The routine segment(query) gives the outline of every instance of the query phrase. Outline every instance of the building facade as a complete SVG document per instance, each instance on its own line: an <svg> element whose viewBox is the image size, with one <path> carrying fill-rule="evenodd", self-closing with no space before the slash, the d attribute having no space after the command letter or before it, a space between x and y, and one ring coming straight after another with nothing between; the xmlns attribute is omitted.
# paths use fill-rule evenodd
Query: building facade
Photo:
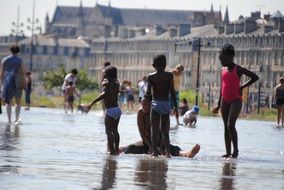
<svg viewBox="0 0 284 190"><path fill-rule="evenodd" d="M78 7L57 6L53 18L46 17L46 35L34 35L33 58L34 65L33 70L40 76L44 71L53 69L63 64L67 70L74 68L86 68L90 76L99 82L104 61L109 61L118 68L118 76L120 80L129 80L135 84L144 76L154 71L152 65L153 57L158 54L165 54L168 62L167 70L174 68L178 64L183 64L185 68L181 84L181 89L186 90L190 89L197 90L205 103L213 103L219 98L220 72L221 66L218 59L219 49L226 43L234 44L236 53L235 62L257 73L260 77L260 81L252 85L244 94L244 102L249 106L255 106L260 93L262 100L261 104L267 104L271 105L273 89L284 70L284 17L278 10L273 15L268 14L261 17L261 12L254 12L248 17L240 16L238 20L230 22L227 7L223 21L220 11L214 11L213 7L208 11L153 10L149 9L126 9L104 6L97 4L93 7L83 7L81 3ZM32 38L28 38L19 42L22 48L22 55L28 68L30 63L31 48L30 43ZM197 79L198 62L200 68L198 84ZM195 46L198 39L201 41L200 45ZM198 52L200 46L200 57Z"/></svg>

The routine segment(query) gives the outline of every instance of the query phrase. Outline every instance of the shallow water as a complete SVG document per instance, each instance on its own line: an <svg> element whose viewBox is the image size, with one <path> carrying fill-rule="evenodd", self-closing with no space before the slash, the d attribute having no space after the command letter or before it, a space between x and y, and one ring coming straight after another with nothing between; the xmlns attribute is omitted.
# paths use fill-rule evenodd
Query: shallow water
<svg viewBox="0 0 284 190"><path fill-rule="evenodd" d="M191 149L194 144L199 143L201 146L201 150L194 159L178 157L168 159L163 157L153 158L143 155L132 155L107 156L106 151L106 136L101 112L91 112L86 115L78 114L64 114L63 110L40 108L33 108L29 111L22 110L22 124L18 126L6 126L6 116L4 112L0 118L0 189L53 189L143 189L227 189L263 189L284 190L284 128L276 127L275 122L269 122L238 120L237 125L240 154L238 160L224 160L219 157L224 154L223 126L221 118L217 117L213 118L198 117L197 128L180 127L170 131L171 144L179 145L182 149ZM139 140L140 138L136 125L136 114L123 114L119 126L119 131L121 139L120 144L124 146Z"/></svg>

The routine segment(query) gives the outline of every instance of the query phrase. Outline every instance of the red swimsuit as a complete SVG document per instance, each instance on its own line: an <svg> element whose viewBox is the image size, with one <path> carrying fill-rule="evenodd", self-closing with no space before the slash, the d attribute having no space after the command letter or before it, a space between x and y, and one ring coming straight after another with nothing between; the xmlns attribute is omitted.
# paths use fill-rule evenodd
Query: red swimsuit
<svg viewBox="0 0 284 190"><path fill-rule="evenodd" d="M236 70L237 66L236 64L235 66L231 72L224 68L222 70L222 97L227 103L231 103L232 101L237 99L242 100L242 98L240 94L240 79L238 75Z"/></svg>

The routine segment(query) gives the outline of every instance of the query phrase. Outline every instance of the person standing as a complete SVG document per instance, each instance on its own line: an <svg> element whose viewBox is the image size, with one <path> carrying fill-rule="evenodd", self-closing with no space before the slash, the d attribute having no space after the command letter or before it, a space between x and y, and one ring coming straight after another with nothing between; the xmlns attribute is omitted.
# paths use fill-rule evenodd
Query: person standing
<svg viewBox="0 0 284 190"><path fill-rule="evenodd" d="M78 72L77 69L72 69L70 73L69 73L65 76L64 81L62 87L62 94L64 98L64 110L66 110L68 106L68 100L64 97L66 97L65 94L66 88L69 83L69 82L73 82L73 86L75 89L77 77Z"/></svg>
<svg viewBox="0 0 284 190"><path fill-rule="evenodd" d="M224 136L225 140L226 154L221 157L227 158L230 157L237 158L239 153L238 146L238 137L235 125L237 119L241 110L242 104L242 92L244 88L256 82L260 78L256 74L243 67L239 65L235 64L233 60L235 55L234 46L230 44L225 44L221 49L219 53L219 59L223 67L221 71L221 81L220 94L217 107L213 108L213 113L216 115L221 107L221 113L224 124L225 131ZM242 84L240 80L242 75L246 76L250 79ZM231 155L231 142L234 149Z"/></svg>
<svg viewBox="0 0 284 190"><path fill-rule="evenodd" d="M68 103L67 106L67 110L66 108L65 113L68 113L68 110L72 111L70 112L73 113L73 106L75 98L74 99L74 94L77 94L75 95L80 96L78 92L76 90L73 85L73 83L74 82L70 81L66 88L64 96L65 96L65 100L66 98Z"/></svg>
<svg viewBox="0 0 284 190"><path fill-rule="evenodd" d="M26 76L25 80L26 80L27 87L25 91L25 100L26 106L25 110L29 110L30 108L31 100L30 98L32 89L32 85L31 72L26 72Z"/></svg>
<svg viewBox="0 0 284 190"><path fill-rule="evenodd" d="M175 92L176 96L176 100L179 105L179 92L180 84L182 73L184 70L184 66L180 64L179 64L177 65L176 65L175 69L171 71L173 75L174 87ZM179 112L176 112L175 115L177 125L181 125L179 121ZM171 108L173 108L173 103L171 100Z"/></svg>
<svg viewBox="0 0 284 190"><path fill-rule="evenodd" d="M3 59L1 63L1 68L0 75L3 86L2 98L6 104L7 115L9 124L11 123L12 107L12 99L15 98L16 105L15 110L15 124L18 124L20 121L21 100L22 94L22 90L26 87L26 83L24 75L26 72L26 70L22 60L18 55L20 51L18 44L13 44L10 48L11 54Z"/></svg>
<svg viewBox="0 0 284 190"><path fill-rule="evenodd" d="M111 155L118 155L119 153L119 145L120 137L118 131L118 126L120 119L121 114L121 110L118 105L118 99L119 87L120 85L117 78L117 71L116 67L112 66L107 66L105 69L105 78L102 84L102 90L101 94L90 103L86 106L89 111L95 103L101 100L103 100L103 102L105 106L105 117L104 121L105 125L105 130L107 135L108 147L108 151L109 149Z"/></svg>
<svg viewBox="0 0 284 190"><path fill-rule="evenodd" d="M173 73L165 71L166 65L166 59L165 55L158 55L154 57L153 66L155 69L157 71L148 75L148 81L147 90L145 98L152 101L151 112L151 118L150 116L152 130L151 139L153 148L153 152L152 156L156 157L160 154L158 148L158 143L160 140L160 133L162 137L162 142L165 146L165 155L170 158L170 147L169 130L169 126L170 119L169 115L171 110L170 105L169 94L171 94L171 97L174 103L174 112L177 112L177 105L174 88L173 79Z"/></svg>
<svg viewBox="0 0 284 190"><path fill-rule="evenodd" d="M284 77L282 77L279 79L279 83L274 89L274 95L277 108L277 123L279 126L280 122L280 118L281 120L281 124L283 127L284 121Z"/></svg>
<svg viewBox="0 0 284 190"><path fill-rule="evenodd" d="M147 76L144 76L141 81L139 81L137 85L139 94L138 93L139 101L140 103L141 101L144 96L147 89Z"/></svg>

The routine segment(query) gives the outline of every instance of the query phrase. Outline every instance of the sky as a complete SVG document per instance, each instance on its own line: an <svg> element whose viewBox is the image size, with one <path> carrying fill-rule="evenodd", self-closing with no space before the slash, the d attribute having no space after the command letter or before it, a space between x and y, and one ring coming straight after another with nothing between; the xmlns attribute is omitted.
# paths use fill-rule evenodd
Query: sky
<svg viewBox="0 0 284 190"><path fill-rule="evenodd" d="M210 10L211 4L213 4L214 10L219 10L221 6L222 15L224 16L226 6L228 6L230 20L236 20L240 15L249 16L252 11L261 11L262 15L269 13L271 14L278 10L284 15L284 0L110 0L111 6L123 8L137 8L160 9L192 10ZM44 26L44 20L46 15L48 14L50 19L52 19L55 9L57 5L79 6L80 0L1 0L0 13L1 23L0 32L0 36L11 34L12 29L17 29L12 23L17 23L17 13L19 13L19 23L23 23L23 27L20 27L26 36L30 36L32 32L26 28L31 25L28 21L28 18L32 19L33 7L33 3L35 6L35 16L34 18L39 20L38 26ZM97 1L99 4L108 5L109 0L82 0L83 6L94 7Z"/></svg>

